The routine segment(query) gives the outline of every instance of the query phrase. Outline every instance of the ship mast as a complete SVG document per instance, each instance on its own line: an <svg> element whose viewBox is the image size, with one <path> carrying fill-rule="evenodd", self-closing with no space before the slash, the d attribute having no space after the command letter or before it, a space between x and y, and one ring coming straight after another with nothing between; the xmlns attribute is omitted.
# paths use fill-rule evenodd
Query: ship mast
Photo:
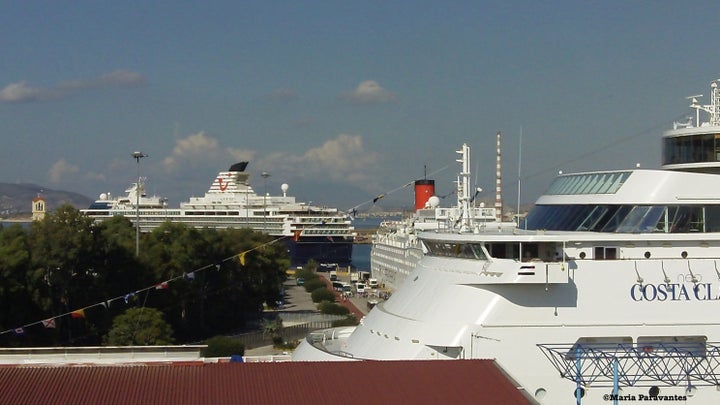
<svg viewBox="0 0 720 405"><path fill-rule="evenodd" d="M458 201L458 205L461 211L461 221L460 232L468 231L470 228L470 209L469 205L470 199L469 191L470 175L470 151L468 145L463 143L462 150L456 152L461 155L461 158L456 160L462 165L461 173L458 174L458 191L457 195Z"/></svg>
<svg viewBox="0 0 720 405"><path fill-rule="evenodd" d="M718 82L720 79L712 82L711 87L710 105L699 105L697 99L703 95L689 96L688 98L692 100L690 107L696 110L696 120L695 127L701 127L699 112L702 110L708 113L708 124L711 126L720 126L720 89L718 89Z"/></svg>
<svg viewBox="0 0 720 405"><path fill-rule="evenodd" d="M497 132L496 155L496 195L495 204L496 218L498 222L502 222L502 212L503 208L502 197L502 186L501 163L501 132Z"/></svg>

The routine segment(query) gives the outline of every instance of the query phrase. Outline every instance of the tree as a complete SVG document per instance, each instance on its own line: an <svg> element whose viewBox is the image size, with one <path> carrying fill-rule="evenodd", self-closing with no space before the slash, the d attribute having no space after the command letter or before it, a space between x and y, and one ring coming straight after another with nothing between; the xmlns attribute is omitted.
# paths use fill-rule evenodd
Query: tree
<svg viewBox="0 0 720 405"><path fill-rule="evenodd" d="M335 300L335 294L331 291L324 287L323 288L319 288L311 292L311 298L313 302L318 303L325 301L334 302Z"/></svg>
<svg viewBox="0 0 720 405"><path fill-rule="evenodd" d="M276 317L273 319L263 319L262 325L263 329L263 335L267 337L272 337L273 343L277 344L282 342L282 337L283 325L281 317Z"/></svg>
<svg viewBox="0 0 720 405"><path fill-rule="evenodd" d="M30 266L30 255L27 232L18 224L7 227L0 227L0 282L0 307L5 308L0 314L0 326L4 330L28 323L28 319L38 319L43 313L34 302L27 285L27 273ZM3 335L0 345L23 345L27 346L40 345L46 345L52 342L53 334L47 334L27 336L21 342L13 335Z"/></svg>
<svg viewBox="0 0 720 405"><path fill-rule="evenodd" d="M236 338L219 335L205 341L207 348L203 350L203 357L226 357L234 355L244 355L245 347L243 343Z"/></svg>
<svg viewBox="0 0 720 405"><path fill-rule="evenodd" d="M36 304L47 316L61 314L102 301L103 295L99 283L100 277L97 271L94 252L95 241L93 220L70 205L63 205L40 221L32 222L29 233L29 243L31 255L30 267L28 271L28 288ZM70 342L85 344L99 344L100 338L92 324L84 320L80 322L63 323L58 332Z"/></svg>
<svg viewBox="0 0 720 405"><path fill-rule="evenodd" d="M112 328L105 337L105 344L114 346L145 345L166 345L174 342L172 329L168 323L164 321L162 312L154 308L148 307L137 308L128 308L124 313L114 318Z"/></svg>

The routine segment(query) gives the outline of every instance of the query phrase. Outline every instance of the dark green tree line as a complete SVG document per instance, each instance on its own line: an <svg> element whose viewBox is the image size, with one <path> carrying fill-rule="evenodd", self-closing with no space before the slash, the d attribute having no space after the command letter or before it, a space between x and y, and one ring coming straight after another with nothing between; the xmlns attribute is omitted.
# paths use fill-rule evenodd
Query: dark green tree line
<svg viewBox="0 0 720 405"><path fill-rule="evenodd" d="M0 346L64 345L88 345L101 344L111 328L114 317L133 307L156 307L175 332L174 340L180 343L194 341L241 328L250 319L256 318L264 303L274 304L280 297L282 284L289 261L281 243L271 243L268 236L246 229L232 230L196 229L180 224L167 223L152 232L141 235L141 255L135 258L135 231L129 219L118 217L96 224L73 207L63 206L26 228L16 225L0 228L0 302L4 310L0 312L0 329L4 331L90 306L81 317L56 317L56 328L46 329L41 325L34 325L21 336L11 333L0 334ZM165 289L163 285L133 295L132 293L167 280L173 280ZM234 257L245 250L244 264ZM94 305L112 300L110 304ZM127 299L115 299L127 295Z"/></svg>

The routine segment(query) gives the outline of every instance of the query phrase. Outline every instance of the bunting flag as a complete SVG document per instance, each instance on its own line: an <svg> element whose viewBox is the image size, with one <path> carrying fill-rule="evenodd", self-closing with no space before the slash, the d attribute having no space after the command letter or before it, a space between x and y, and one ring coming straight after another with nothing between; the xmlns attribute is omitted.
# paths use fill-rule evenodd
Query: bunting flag
<svg viewBox="0 0 720 405"><path fill-rule="evenodd" d="M169 288L169 283L181 277L176 277L166 281L146 288L104 301L64 314L63 316L70 314L71 318L86 318L85 309L101 305L107 310L110 306L111 302L123 298L126 304L129 304L131 299L141 292L150 290L154 287L157 289L165 289ZM222 262L233 259L237 257L241 264L245 265L247 251L235 256L229 257L215 264L217 271L220 271ZM33 325L42 323L44 328L57 328L57 321L58 317L46 319L32 324ZM184 273L182 277L188 281L195 281L195 272L204 270L211 266L207 266L188 273ZM11 332L17 335L25 335L25 331L24 327L19 327L14 329L10 329L0 333L3 334ZM302 231L297 229L294 233L296 240L300 237ZM265 244L266 245L279 241L275 239ZM385 196L381 195L375 201ZM329 235L327 239L333 240ZM325 220L321 225L325 226ZM357 209L353 209L354 214ZM184 317L184 309L183 311L183 319Z"/></svg>
<svg viewBox="0 0 720 405"><path fill-rule="evenodd" d="M377 203L376 202L386 196L384 195L386 194L381 194L379 195L372 200L373 204Z"/></svg>

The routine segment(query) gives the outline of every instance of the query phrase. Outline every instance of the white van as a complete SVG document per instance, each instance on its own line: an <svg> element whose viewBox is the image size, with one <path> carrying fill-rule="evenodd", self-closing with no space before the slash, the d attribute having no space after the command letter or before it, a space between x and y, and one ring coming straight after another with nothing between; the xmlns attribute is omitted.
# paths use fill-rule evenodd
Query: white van
<svg viewBox="0 0 720 405"><path fill-rule="evenodd" d="M359 282L355 284L355 287L358 294L362 294L365 292L365 288L366 288L365 284Z"/></svg>
<svg viewBox="0 0 720 405"><path fill-rule="evenodd" d="M375 278L370 278L368 282L369 289L370 288L374 289L378 288L379 284L377 279Z"/></svg>

